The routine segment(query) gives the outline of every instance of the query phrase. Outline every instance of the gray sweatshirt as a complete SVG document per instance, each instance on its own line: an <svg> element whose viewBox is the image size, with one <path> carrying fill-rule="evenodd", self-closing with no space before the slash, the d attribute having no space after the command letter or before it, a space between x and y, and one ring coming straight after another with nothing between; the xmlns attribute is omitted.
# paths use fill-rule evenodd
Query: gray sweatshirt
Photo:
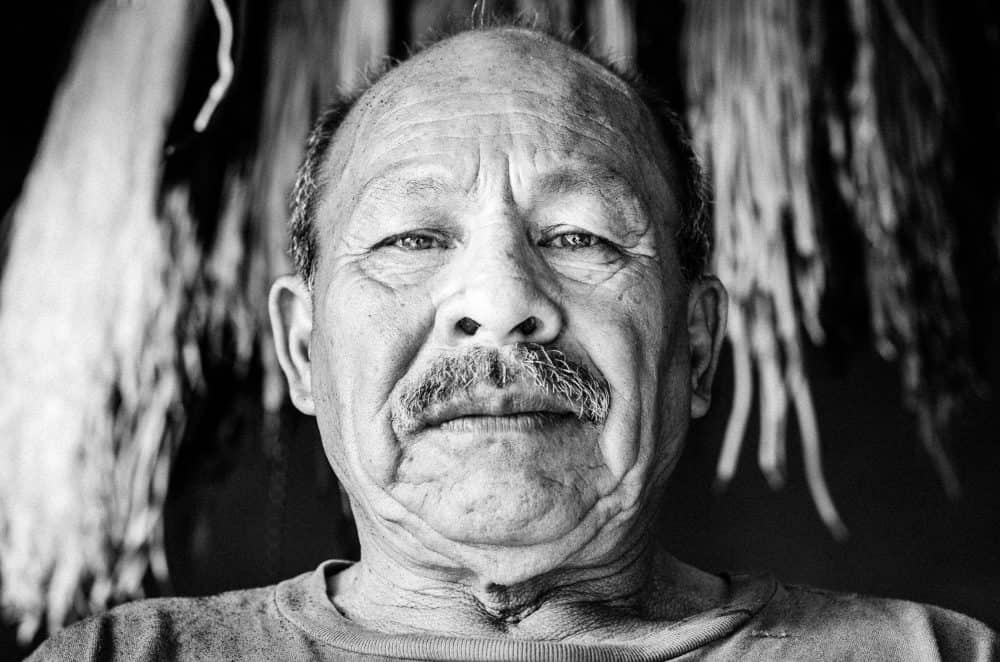
<svg viewBox="0 0 1000 662"><path fill-rule="evenodd" d="M636 639L627 646L419 635L389 635L367 629L342 617L327 595L328 576L348 566L347 562L329 561L310 572L272 586L229 592L205 598L160 598L126 604L61 631L44 643L28 660L39 662L45 660L103 661L228 660L299 660L369 662L376 660L606 660L610 661L649 660L1000 660L1000 649L995 632L982 623L949 610L898 600L878 599L780 584L768 575L725 575L730 594L723 605L677 622L665 623L656 634Z"/></svg>

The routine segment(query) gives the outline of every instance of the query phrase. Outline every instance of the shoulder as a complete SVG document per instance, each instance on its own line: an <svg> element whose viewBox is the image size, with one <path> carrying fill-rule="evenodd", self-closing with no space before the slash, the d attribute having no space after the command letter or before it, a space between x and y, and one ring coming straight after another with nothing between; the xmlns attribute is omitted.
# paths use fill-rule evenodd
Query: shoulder
<svg viewBox="0 0 1000 662"><path fill-rule="evenodd" d="M33 661L50 660L173 660L213 658L220 656L231 659L243 658L248 648L258 648L283 624L273 605L274 586L229 592L203 598L161 598L138 601L117 607L103 614L89 618L59 632L42 644L29 660Z"/></svg>
<svg viewBox="0 0 1000 662"><path fill-rule="evenodd" d="M773 600L750 621L744 631L747 637L764 645L768 642L783 657L807 656L840 659L925 660L1000 660L1000 646L995 632L982 622L943 608L901 600L875 598L787 584L779 590Z"/></svg>

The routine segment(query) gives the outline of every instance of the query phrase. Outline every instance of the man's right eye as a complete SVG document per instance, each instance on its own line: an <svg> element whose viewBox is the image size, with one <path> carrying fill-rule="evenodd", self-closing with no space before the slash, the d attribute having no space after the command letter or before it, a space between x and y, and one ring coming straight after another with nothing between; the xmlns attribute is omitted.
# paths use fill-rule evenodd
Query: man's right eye
<svg viewBox="0 0 1000 662"><path fill-rule="evenodd" d="M431 234L410 232L396 235L387 238L375 246L375 248L391 247L409 251L416 251L440 248L447 248L446 242L440 237Z"/></svg>

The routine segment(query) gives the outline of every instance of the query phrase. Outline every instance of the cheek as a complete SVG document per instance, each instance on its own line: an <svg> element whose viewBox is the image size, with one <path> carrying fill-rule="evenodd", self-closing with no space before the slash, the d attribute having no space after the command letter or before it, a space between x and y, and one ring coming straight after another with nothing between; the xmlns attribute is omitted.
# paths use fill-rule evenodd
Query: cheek
<svg viewBox="0 0 1000 662"><path fill-rule="evenodd" d="M334 461L339 474L358 462L369 476L380 477L392 470L396 446L388 425L389 399L393 388L403 375L425 339L433 316L429 298L412 291L405 292L393 289L345 269L331 280L317 308L312 349L314 396L317 406L317 419L328 454ZM364 448L345 448L339 440L364 440Z"/></svg>
<svg viewBox="0 0 1000 662"><path fill-rule="evenodd" d="M601 449L608 467L618 479L638 465L646 466L653 452L657 427L661 419L658 411L659 369L664 355L671 347L670 337L676 333L668 321L676 317L676 307L656 275L639 273L628 278L616 279L613 287L596 288L583 296L568 296L573 337L579 341L583 350L612 387L612 404L610 417L601 441Z"/></svg>
<svg viewBox="0 0 1000 662"><path fill-rule="evenodd" d="M336 392L362 392L368 397L383 391L386 396L423 340L430 315L428 298L412 291L404 293L363 277L348 275L331 283L328 296L318 314L322 318L317 320L320 342L317 350L323 353L329 364L325 371L333 379Z"/></svg>
<svg viewBox="0 0 1000 662"><path fill-rule="evenodd" d="M611 381L610 375L616 375L619 384L611 384L625 391L645 390L654 386L662 362L674 344L673 340L678 330L673 322L677 316L676 303L655 277L640 275L619 283L615 291L596 298L582 309L581 332L590 335L595 360L599 358L606 364L600 367Z"/></svg>

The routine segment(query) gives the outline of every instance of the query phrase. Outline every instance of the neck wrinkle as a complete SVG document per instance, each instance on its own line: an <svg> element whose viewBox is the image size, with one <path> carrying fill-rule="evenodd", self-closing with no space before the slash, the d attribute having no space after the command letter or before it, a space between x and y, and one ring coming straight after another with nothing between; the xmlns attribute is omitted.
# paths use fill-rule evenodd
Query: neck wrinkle
<svg viewBox="0 0 1000 662"><path fill-rule="evenodd" d="M693 585L674 558L645 544L629 546L624 554L599 568L559 569L515 586L502 587L473 581L469 577L436 575L432 577L375 555L330 578L329 597L345 617L367 628L390 634L433 634L462 637L560 641L608 641L636 636L651 625L651 619L678 620L704 607L724 592L721 586L706 596L706 584Z"/></svg>

